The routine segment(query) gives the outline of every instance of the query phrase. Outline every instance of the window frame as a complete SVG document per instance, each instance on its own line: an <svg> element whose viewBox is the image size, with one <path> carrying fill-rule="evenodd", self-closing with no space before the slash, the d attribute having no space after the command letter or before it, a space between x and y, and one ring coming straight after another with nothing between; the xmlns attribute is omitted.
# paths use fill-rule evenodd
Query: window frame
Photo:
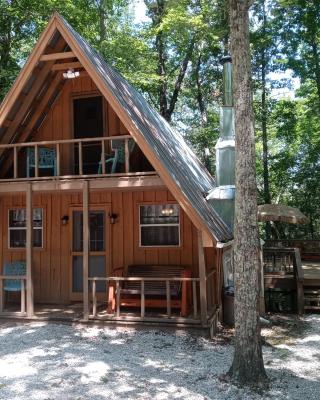
<svg viewBox="0 0 320 400"><path fill-rule="evenodd" d="M154 202L146 203L142 203L138 204L138 217L139 239L139 247L143 249L150 248L159 248L163 249L165 248L176 249L181 248L182 244L181 237L181 225L182 227L181 218L181 208L179 203L172 202L164 202L158 203ZM141 236L142 227L160 227L162 226L174 226L178 227L178 244L170 245L143 245L141 242ZM151 224L141 224L141 207L145 206L169 206L173 205L178 207L178 214L179 222L177 223Z"/></svg>
<svg viewBox="0 0 320 400"><path fill-rule="evenodd" d="M8 249L12 251L13 250L22 250L26 249L26 245L22 247L12 247L10 241L10 233L11 231L22 230L27 230L27 226L23 227L10 227L10 211L19 210L26 210L26 208L24 207L10 207L9 206L7 215L8 219L7 221L8 243ZM31 247L35 250L43 250L44 248L44 226L45 212L44 207L33 207L33 211L35 209L40 209L42 213L42 222L41 227L34 227L33 225L33 230L41 230L41 246L33 246Z"/></svg>

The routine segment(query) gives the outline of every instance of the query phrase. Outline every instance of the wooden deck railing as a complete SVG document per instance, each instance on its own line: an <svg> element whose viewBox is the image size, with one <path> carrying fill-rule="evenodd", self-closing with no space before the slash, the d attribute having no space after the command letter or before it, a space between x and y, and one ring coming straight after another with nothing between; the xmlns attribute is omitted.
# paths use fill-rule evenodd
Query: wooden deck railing
<svg viewBox="0 0 320 400"><path fill-rule="evenodd" d="M265 242L265 247L276 248L297 248L300 250L301 258L307 260L320 260L320 240L314 240L306 239L308 240L298 239L278 239L276 240L269 240Z"/></svg>
<svg viewBox="0 0 320 400"><path fill-rule="evenodd" d="M47 141L30 142L24 143L2 144L0 146L0 153L6 151L13 151L13 179L30 179L25 176L19 177L19 166L21 170L21 164L19 164L22 149L33 149L35 165L34 166L34 178L41 179L39 176L39 149L42 147L53 149L55 153L56 175L45 176L47 177L72 177L84 176L84 149L85 145L94 144L100 144L101 148L101 156L99 161L101 164L101 171L98 171L99 163L96 166L96 173L89 173L90 176L95 175L99 176L108 175L117 175L121 174L132 175L137 175L137 173L130 173L130 153L129 140L133 140L130 135L123 135L119 136L115 136L75 139L71 139ZM120 140L124 142L124 150L125 156L123 173L112 173L107 171L105 162L107 153L106 142L116 141ZM71 145L77 146L78 150L78 174L74 173L61 175L62 169L62 147ZM63 160L65 166L69 163L70 165L70 159L66 160ZM114 156L114 152L110 146L109 148L111 152L110 157ZM12 166L12 159L9 154L9 159ZM70 158L70 149L68 153L68 158ZM51 169L50 165L47 169ZM23 157L27 157L25 154Z"/></svg>
<svg viewBox="0 0 320 400"><path fill-rule="evenodd" d="M25 297L26 292L26 288L25 290L26 285L25 283L27 279L27 276L23 275L0 275L0 312L1 314L4 310L4 303L3 298L4 300L3 281L6 280L20 280L21 282L21 313L25 314L26 310L26 302L25 304L26 295Z"/></svg>
<svg viewBox="0 0 320 400"><path fill-rule="evenodd" d="M299 248L289 248L263 247L263 263L265 287L277 287L285 289L287 287L294 287L296 292L297 304L297 309L299 314L303 314L304 310L303 273Z"/></svg>

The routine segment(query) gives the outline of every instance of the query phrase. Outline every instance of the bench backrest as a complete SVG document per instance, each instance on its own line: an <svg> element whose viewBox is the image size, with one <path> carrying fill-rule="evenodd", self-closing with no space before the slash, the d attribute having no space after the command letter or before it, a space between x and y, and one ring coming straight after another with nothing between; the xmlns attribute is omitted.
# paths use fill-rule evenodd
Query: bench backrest
<svg viewBox="0 0 320 400"><path fill-rule="evenodd" d="M159 265L132 265L128 266L127 275L129 277L157 278L163 278L182 277L186 269L184 266L170 265L163 266ZM166 281L145 281L145 295L151 295L166 296ZM181 281L171 281L170 284L170 292L171 296L179 296L181 291L181 287L182 285ZM126 289L136 290L140 290L142 284L138 281L126 281L124 285Z"/></svg>
<svg viewBox="0 0 320 400"><path fill-rule="evenodd" d="M4 270L3 272L5 276L16 276L20 275L22 276L26 275L26 262L24 261L15 261L11 262L6 262L4 265ZM6 291L20 291L21 289L21 281L19 280L4 280L4 285L3 289Z"/></svg>

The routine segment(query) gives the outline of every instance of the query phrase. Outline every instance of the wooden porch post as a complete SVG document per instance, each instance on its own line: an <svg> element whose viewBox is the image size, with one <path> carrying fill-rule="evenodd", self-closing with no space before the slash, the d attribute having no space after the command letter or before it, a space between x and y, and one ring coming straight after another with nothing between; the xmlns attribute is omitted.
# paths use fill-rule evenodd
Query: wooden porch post
<svg viewBox="0 0 320 400"><path fill-rule="evenodd" d="M33 245L33 218L32 195L32 184L28 182L26 193L26 270L27 302L27 316L31 318L34 314L34 297L33 290L32 267Z"/></svg>
<svg viewBox="0 0 320 400"><path fill-rule="evenodd" d="M200 309L201 321L202 325L205 325L207 321L207 299L206 276L206 270L204 250L203 244L202 233L199 229L198 231L198 249L199 267L200 289Z"/></svg>
<svg viewBox="0 0 320 400"><path fill-rule="evenodd" d="M86 322L89 318L89 290L88 286L89 266L90 244L89 214L89 182L84 180L83 187L83 317Z"/></svg>

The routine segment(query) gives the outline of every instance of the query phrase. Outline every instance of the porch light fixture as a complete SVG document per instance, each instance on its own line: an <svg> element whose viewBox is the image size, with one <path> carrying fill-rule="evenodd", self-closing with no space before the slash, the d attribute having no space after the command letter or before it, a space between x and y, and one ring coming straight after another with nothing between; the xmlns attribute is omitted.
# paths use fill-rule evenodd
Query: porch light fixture
<svg viewBox="0 0 320 400"><path fill-rule="evenodd" d="M80 76L80 72L78 71L74 71L74 69L68 69L68 71L63 73L63 77L66 79L73 79Z"/></svg>
<svg viewBox="0 0 320 400"><path fill-rule="evenodd" d="M110 224L115 224L118 217L118 214L116 214L111 212L110 211L108 215L110 219Z"/></svg>
<svg viewBox="0 0 320 400"><path fill-rule="evenodd" d="M67 225L69 220L69 216L68 215L64 215L61 219L62 225Z"/></svg>

